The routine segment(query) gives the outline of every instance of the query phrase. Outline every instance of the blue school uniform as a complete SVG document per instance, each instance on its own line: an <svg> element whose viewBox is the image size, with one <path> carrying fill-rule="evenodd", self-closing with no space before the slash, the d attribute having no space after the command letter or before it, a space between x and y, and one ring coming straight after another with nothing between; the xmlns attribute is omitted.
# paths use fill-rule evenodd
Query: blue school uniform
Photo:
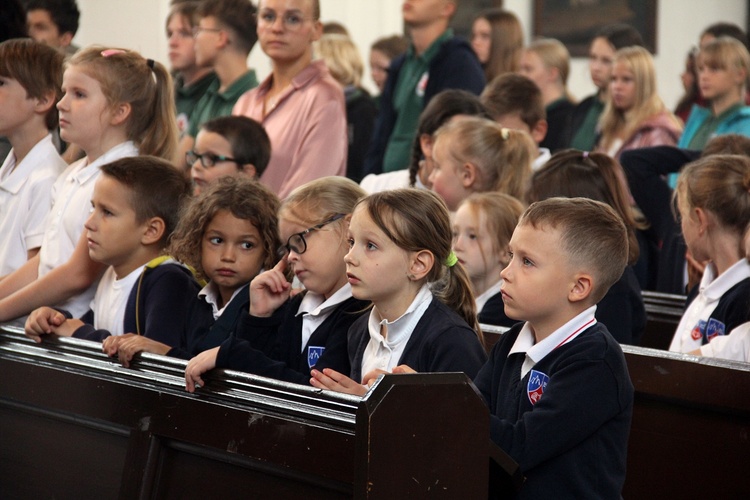
<svg viewBox="0 0 750 500"><path fill-rule="evenodd" d="M415 326L396 365L406 364L418 372L464 372L470 377L474 376L487 358L486 353L473 329L454 311L434 297ZM349 355L351 363L351 378L356 381L360 381L363 375L362 368L364 353L371 338L369 330L369 315L364 315L355 322L349 331Z"/></svg>
<svg viewBox="0 0 750 500"><path fill-rule="evenodd" d="M185 334L188 324L186 311L188 311L200 287L189 270L177 262L170 262L145 267L139 280L129 293L124 316L124 333L138 333L146 337L170 346L184 348ZM86 324L76 330L72 336L100 342L111 335L109 331L93 328L93 314L90 310L82 319Z"/></svg>
<svg viewBox="0 0 750 500"><path fill-rule="evenodd" d="M630 380L622 350L601 323L594 323L593 311L589 309L563 327L579 334L567 343L551 337L557 332L568 334L562 328L550 336L552 350L534 363L531 349L541 344L533 344L533 333L523 324L518 324L505 333L494 347L487 362L473 381L491 409L491 439L518 462L527 480L516 497L531 499L547 498L606 499L620 498L625 478L628 438L633 405L634 390Z"/></svg>
<svg viewBox="0 0 750 500"><path fill-rule="evenodd" d="M369 303L349 296L335 306L312 334L306 343L302 346L303 314L298 314L303 298L301 293L291 299L267 318L253 317L244 310L235 333L222 343L217 356L216 367L237 370L299 384L309 385L311 369L331 368L342 373L349 373L349 361L347 351L347 332L352 323L366 311Z"/></svg>

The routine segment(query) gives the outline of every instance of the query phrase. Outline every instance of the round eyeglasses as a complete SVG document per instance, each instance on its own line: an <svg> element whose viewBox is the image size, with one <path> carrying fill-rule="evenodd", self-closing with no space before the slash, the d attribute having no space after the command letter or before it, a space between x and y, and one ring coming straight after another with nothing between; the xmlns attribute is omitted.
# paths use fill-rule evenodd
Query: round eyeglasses
<svg viewBox="0 0 750 500"><path fill-rule="evenodd" d="M218 162L228 161L236 163L240 165L244 162L230 157L208 153L200 154L196 153L193 149L186 152L185 156L187 164L191 166L198 160L200 160L201 164L204 168L211 168Z"/></svg>
<svg viewBox="0 0 750 500"><path fill-rule="evenodd" d="M284 246L283 244L279 249L279 255L282 256L292 251L299 255L304 253L307 249L307 244L304 236L344 217L345 217L345 214L338 213L321 223L309 228L304 231L291 235Z"/></svg>

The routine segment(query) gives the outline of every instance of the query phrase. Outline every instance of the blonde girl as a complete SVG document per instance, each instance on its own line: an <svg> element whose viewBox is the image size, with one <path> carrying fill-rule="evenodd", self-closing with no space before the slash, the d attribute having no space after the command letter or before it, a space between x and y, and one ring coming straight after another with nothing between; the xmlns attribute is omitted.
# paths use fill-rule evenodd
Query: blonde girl
<svg viewBox="0 0 750 500"><path fill-rule="evenodd" d="M521 202L506 194L492 192L472 194L461 203L453 219L453 250L469 277L475 297L479 323L511 327L516 322L505 315L500 289L502 282L500 274L509 262L508 244L524 208Z"/></svg>
<svg viewBox="0 0 750 500"><path fill-rule="evenodd" d="M296 383L308 384L312 366L327 367L348 372L347 332L351 324L367 307L368 303L354 298L347 280L344 258L347 252L346 233L349 217L357 201L364 193L355 182L342 177L329 177L313 181L294 190L281 206L278 216L280 234L284 256L276 266L260 274L251 282L249 315L238 326L234 335L215 348L207 350L191 360L186 369L186 389L192 393L197 385L203 385L202 374L215 367L229 368ZM290 273L304 285L306 292L293 295L288 278Z"/></svg>
<svg viewBox="0 0 750 500"><path fill-rule="evenodd" d="M104 339L103 351L111 356L117 354L120 361L127 365L136 353L147 352L189 359L200 352L220 345L235 329L249 302L248 286L250 282L263 268L270 269L277 262L276 253L279 243L276 215L279 204L278 198L266 188L252 180L240 177L224 177L219 179L206 191L192 200L182 216L171 238L168 254L192 268L197 278L208 283L197 294L189 309L181 312L187 318L185 330L175 334L181 340L170 345L139 335L128 334Z"/></svg>
<svg viewBox="0 0 750 500"><path fill-rule="evenodd" d="M569 127L570 117L574 109L574 100L567 88L567 81L570 69L570 56L568 50L559 40L548 38L543 38L534 41L527 46L522 53L519 73L531 79L540 89L545 107L548 129L545 138L538 146L547 148L552 152L567 146L569 135Z"/></svg>
<svg viewBox="0 0 750 500"><path fill-rule="evenodd" d="M677 146L701 151L712 136L733 133L750 136L750 107L745 105L746 83L750 69L750 55L745 45L732 37L719 37L702 47L697 57L698 81L701 95L709 102L709 107L694 106L685 126L685 130Z"/></svg>
<svg viewBox="0 0 750 500"><path fill-rule="evenodd" d="M329 368L312 370L311 384L315 387L362 395L367 391L367 384L381 373L391 371L399 365L407 365L421 372L462 371L471 377L475 375L486 359L476 318L476 309L470 283L465 271L451 250L451 234L449 214L444 204L433 192L411 188L379 192L360 201L355 208L348 231L349 251L345 258L348 279L355 297L372 301L373 306L369 314L358 319L349 330L349 351L351 355L351 377Z"/></svg>
<svg viewBox="0 0 750 500"><path fill-rule="evenodd" d="M729 334L731 330L743 323L750 321L750 264L745 257L744 238L750 219L750 160L746 156L732 155L714 155L699 160L684 167L678 178L675 197L681 221L682 233L690 255L696 260L707 264L699 285L689 293L688 304L669 347L669 351L688 352L693 351L708 343L715 338Z"/></svg>
<svg viewBox="0 0 750 500"><path fill-rule="evenodd" d="M682 131L681 122L664 104L657 92L655 70L652 56L645 48L636 46L622 48L615 53L606 105L599 122L600 137L596 150L607 154L618 160L623 151L646 147L662 145L676 145Z"/></svg>
<svg viewBox="0 0 750 500"><path fill-rule="evenodd" d="M91 197L100 166L121 158L140 154L151 155L174 161L177 137L177 129L174 118L174 102L171 77L165 67L130 50L90 47L76 54L69 62L63 76L63 96L58 105L61 138L82 150L86 156L68 167L61 175L53 188L55 198L39 254L0 282L0 321L10 321L44 305L55 304L78 318L88 310L99 278L105 266L89 259L84 223L89 211Z"/></svg>
<svg viewBox="0 0 750 500"><path fill-rule="evenodd" d="M521 200L528 187L528 182L531 175L533 159L537 157L537 148L529 134L523 131L504 128L495 122L486 119L473 117L462 117L446 124L437 131L432 151L433 159L433 169L429 178L432 188L444 201L450 211L455 211L462 200L475 192L495 191L507 194Z"/></svg>

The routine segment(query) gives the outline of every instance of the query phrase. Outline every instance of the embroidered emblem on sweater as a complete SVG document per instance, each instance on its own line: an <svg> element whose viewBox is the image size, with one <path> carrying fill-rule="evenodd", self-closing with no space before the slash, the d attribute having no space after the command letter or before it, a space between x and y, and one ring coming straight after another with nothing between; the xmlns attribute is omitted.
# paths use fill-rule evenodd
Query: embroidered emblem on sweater
<svg viewBox="0 0 750 500"><path fill-rule="evenodd" d="M721 335L725 335L725 324L713 318L710 318L706 327L706 340L709 341L715 337Z"/></svg>
<svg viewBox="0 0 750 500"><path fill-rule="evenodd" d="M549 376L542 372L531 369L529 380L527 386L527 395L532 405L536 404L542 396L545 389L549 381Z"/></svg>
<svg viewBox="0 0 750 500"><path fill-rule="evenodd" d="M694 340L698 340L702 338L704 333L706 329L706 320L700 320L694 327L691 332L691 338Z"/></svg>
<svg viewBox="0 0 750 500"><path fill-rule="evenodd" d="M315 366L322 355L326 347L320 346L309 346L307 354L307 360L309 368L311 369Z"/></svg>

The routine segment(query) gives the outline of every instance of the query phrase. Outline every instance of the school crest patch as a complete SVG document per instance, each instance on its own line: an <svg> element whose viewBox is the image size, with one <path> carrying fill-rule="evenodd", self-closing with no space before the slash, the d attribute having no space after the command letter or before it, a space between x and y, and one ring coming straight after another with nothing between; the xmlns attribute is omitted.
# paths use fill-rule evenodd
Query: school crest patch
<svg viewBox="0 0 750 500"><path fill-rule="evenodd" d="M527 395L532 405L536 404L542 396L549 381L549 376L542 372L531 369L529 380L527 386Z"/></svg>
<svg viewBox="0 0 750 500"><path fill-rule="evenodd" d="M725 335L725 324L711 317L708 322L706 329L706 340L709 341L715 337L721 335Z"/></svg>
<svg viewBox="0 0 750 500"><path fill-rule="evenodd" d="M694 340L698 340L702 338L704 333L706 329L706 320L700 320L694 327L691 332L691 338Z"/></svg>
<svg viewBox="0 0 750 500"><path fill-rule="evenodd" d="M326 347L318 346L308 346L307 359L309 368L311 369L315 366L322 355Z"/></svg>

